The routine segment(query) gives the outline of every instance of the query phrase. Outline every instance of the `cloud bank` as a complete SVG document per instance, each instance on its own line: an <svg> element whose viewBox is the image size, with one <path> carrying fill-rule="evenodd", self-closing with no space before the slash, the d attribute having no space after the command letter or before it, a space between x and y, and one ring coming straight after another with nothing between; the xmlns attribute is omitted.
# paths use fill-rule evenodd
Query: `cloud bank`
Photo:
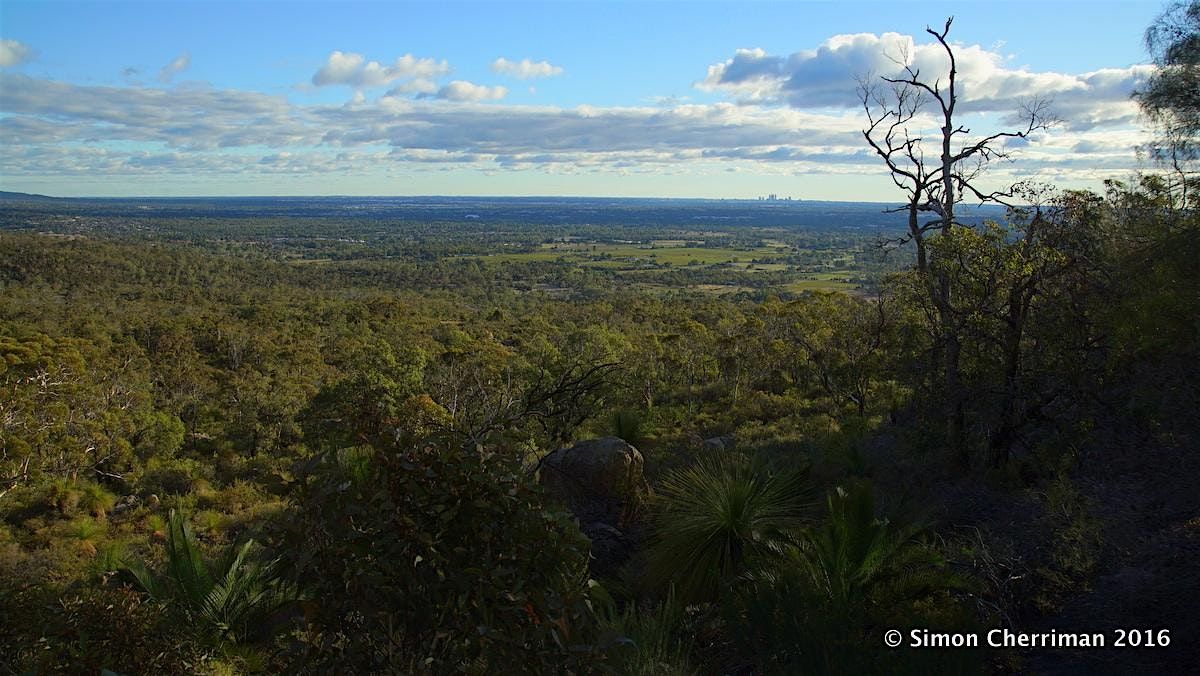
<svg viewBox="0 0 1200 676"><path fill-rule="evenodd" d="M5 176L313 176L396 170L433 171L465 168L486 172L533 170L548 172L681 173L727 170L763 174L846 174L884 176L883 169L865 148L855 76L895 73L906 64L931 77L946 67L940 48L897 33L836 35L814 48L779 57L758 49L737 50L730 59L711 66L695 86L724 100L694 105L675 99L645 106L534 106L505 103L509 90L462 80L438 83L451 70L446 61L407 54L386 65L352 52L332 51L311 79L313 86L351 86L356 97L347 105L306 104L257 92L197 85L166 88L82 85L0 71L0 165ZM976 46L957 45L964 113L981 134L996 125L1026 97L1049 96L1068 126L1028 139L1017 164L999 168L999 181L1020 174L1051 180L1091 180L1126 172L1135 165L1134 148L1145 140L1128 93L1152 70L1146 65L1077 74L1041 72L1009 67L1005 56ZM547 62L496 60L492 71L514 78L548 77L563 71ZM168 80L189 65L186 52L162 69Z"/></svg>

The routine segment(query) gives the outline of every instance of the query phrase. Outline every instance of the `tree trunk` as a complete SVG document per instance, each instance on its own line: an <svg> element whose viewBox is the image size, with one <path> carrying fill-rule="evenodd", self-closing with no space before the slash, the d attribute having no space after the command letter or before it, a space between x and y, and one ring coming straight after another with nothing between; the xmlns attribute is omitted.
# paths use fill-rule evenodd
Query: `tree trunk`
<svg viewBox="0 0 1200 676"><path fill-rule="evenodd" d="M989 453L992 467L1003 467L1009 460L1011 441L1020 422L1018 373L1020 372L1021 348L1027 303L1023 294L1014 289L1008 298L1008 313L1003 351L1003 375L1004 381L999 428L989 441Z"/></svg>
<svg viewBox="0 0 1200 676"><path fill-rule="evenodd" d="M965 436L965 409L962 393L961 376L959 366L961 347L958 336L952 333L946 336L946 344L943 382L945 390L944 395L946 434L946 443L951 454L964 469L970 467L970 457Z"/></svg>

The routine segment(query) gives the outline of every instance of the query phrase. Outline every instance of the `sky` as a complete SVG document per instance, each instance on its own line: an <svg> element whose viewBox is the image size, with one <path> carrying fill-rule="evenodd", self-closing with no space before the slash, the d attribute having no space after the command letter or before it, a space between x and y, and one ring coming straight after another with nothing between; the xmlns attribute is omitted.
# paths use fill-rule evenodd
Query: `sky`
<svg viewBox="0 0 1200 676"><path fill-rule="evenodd" d="M3 0L0 4L0 189L65 196L288 195L557 195L746 198L772 193L801 199L884 201L897 199L897 190L861 135L867 121L857 87L910 66L932 81L945 76L948 60L925 29L955 17L949 36L959 66L959 121L975 137L1021 126L1016 116L1029 101L1045 101L1057 124L1004 146L1011 158L989 166L985 188L1029 179L1066 188L1098 188L1104 178L1126 176L1143 166L1136 149L1147 137L1130 94L1151 73L1142 33L1164 6L1158 2L787 2L761 3L505 2L72 2ZM921 113L911 123L913 136L936 133L933 117Z"/></svg>

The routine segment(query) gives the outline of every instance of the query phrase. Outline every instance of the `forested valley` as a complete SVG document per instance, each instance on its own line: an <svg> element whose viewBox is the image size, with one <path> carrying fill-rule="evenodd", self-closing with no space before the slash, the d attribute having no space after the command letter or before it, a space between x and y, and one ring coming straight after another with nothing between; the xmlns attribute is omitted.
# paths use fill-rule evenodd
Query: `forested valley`
<svg viewBox="0 0 1200 676"><path fill-rule="evenodd" d="M863 89L867 143L901 187L898 212L876 228L800 223L756 205L757 221L733 222L702 217L737 205L654 206L599 205L592 215L501 218L478 203L402 219L380 202L65 201L6 194L0 202L0 660L6 673L590 673L633 674L984 673L1185 673L1199 662L1200 455L1200 213L1196 209L1196 109L1157 88L1138 99L1162 131L1161 169L1109 183L1101 194L1025 184L1003 195L974 189L976 165L997 155L998 140L955 136L952 87L912 78ZM944 632L1106 632L1106 648L888 648L886 630ZM959 155L927 163L901 131L916 108L940 103ZM1195 77L1198 8L1192 3L1191 51L1162 52L1163 77ZM1143 647L1115 649L1114 630L1142 631ZM1047 122L1034 106L1013 137ZM552 215L554 203L520 208Z"/></svg>

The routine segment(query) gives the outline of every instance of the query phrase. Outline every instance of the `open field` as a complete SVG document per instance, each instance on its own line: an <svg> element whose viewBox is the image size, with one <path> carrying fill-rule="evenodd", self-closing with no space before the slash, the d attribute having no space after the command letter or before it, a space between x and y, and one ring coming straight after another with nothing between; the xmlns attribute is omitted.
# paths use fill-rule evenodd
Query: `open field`
<svg viewBox="0 0 1200 676"><path fill-rule="evenodd" d="M806 291L837 291L849 293L853 293L858 289L858 285L850 282L834 280L801 279L785 285L784 289L792 293L802 293Z"/></svg>
<svg viewBox="0 0 1200 676"><path fill-rule="evenodd" d="M467 277L525 293L555 289L557 295L614 287L649 291L687 291L705 295L750 294L799 294L809 291L867 292L880 273L904 267L903 255L878 256L877 209L870 206L845 207L837 222L826 222L826 206L790 204L785 211L765 209L761 205L623 200L444 200L282 199L231 200L198 198L194 201L160 200L105 200L6 201L0 229L42 232L66 237L153 238L184 243L223 255L272 260L300 268L316 268L329 275L384 275L400 288L423 284L460 286ZM819 214L820 226L805 223Z"/></svg>
<svg viewBox="0 0 1200 676"><path fill-rule="evenodd" d="M742 247L699 246L703 243L688 239L657 239L642 243L589 241L575 239L542 244L531 250L508 252L472 254L461 257L503 264L528 263L555 263L607 271L646 290L656 290L681 287L707 294L722 295L752 290L756 288L730 280L710 280L684 284L667 284L649 281L661 277L661 273L679 270L695 275L722 273L772 279L770 286L794 294L810 291L834 291L854 293L862 287L855 279L861 278L861 271L854 269L855 255L838 250L813 251L771 240L764 241L764 246ZM821 260L820 266L796 264L793 257L802 254Z"/></svg>
<svg viewBox="0 0 1200 676"><path fill-rule="evenodd" d="M721 263L749 263L756 260L769 260L783 257L789 253L789 249L781 246L751 248L747 249L665 245L660 242L648 244L624 244L572 242L545 244L534 251L490 253L477 255L495 261L544 261L565 260L582 263L617 261L632 265L648 263L667 266L680 265L711 265Z"/></svg>

